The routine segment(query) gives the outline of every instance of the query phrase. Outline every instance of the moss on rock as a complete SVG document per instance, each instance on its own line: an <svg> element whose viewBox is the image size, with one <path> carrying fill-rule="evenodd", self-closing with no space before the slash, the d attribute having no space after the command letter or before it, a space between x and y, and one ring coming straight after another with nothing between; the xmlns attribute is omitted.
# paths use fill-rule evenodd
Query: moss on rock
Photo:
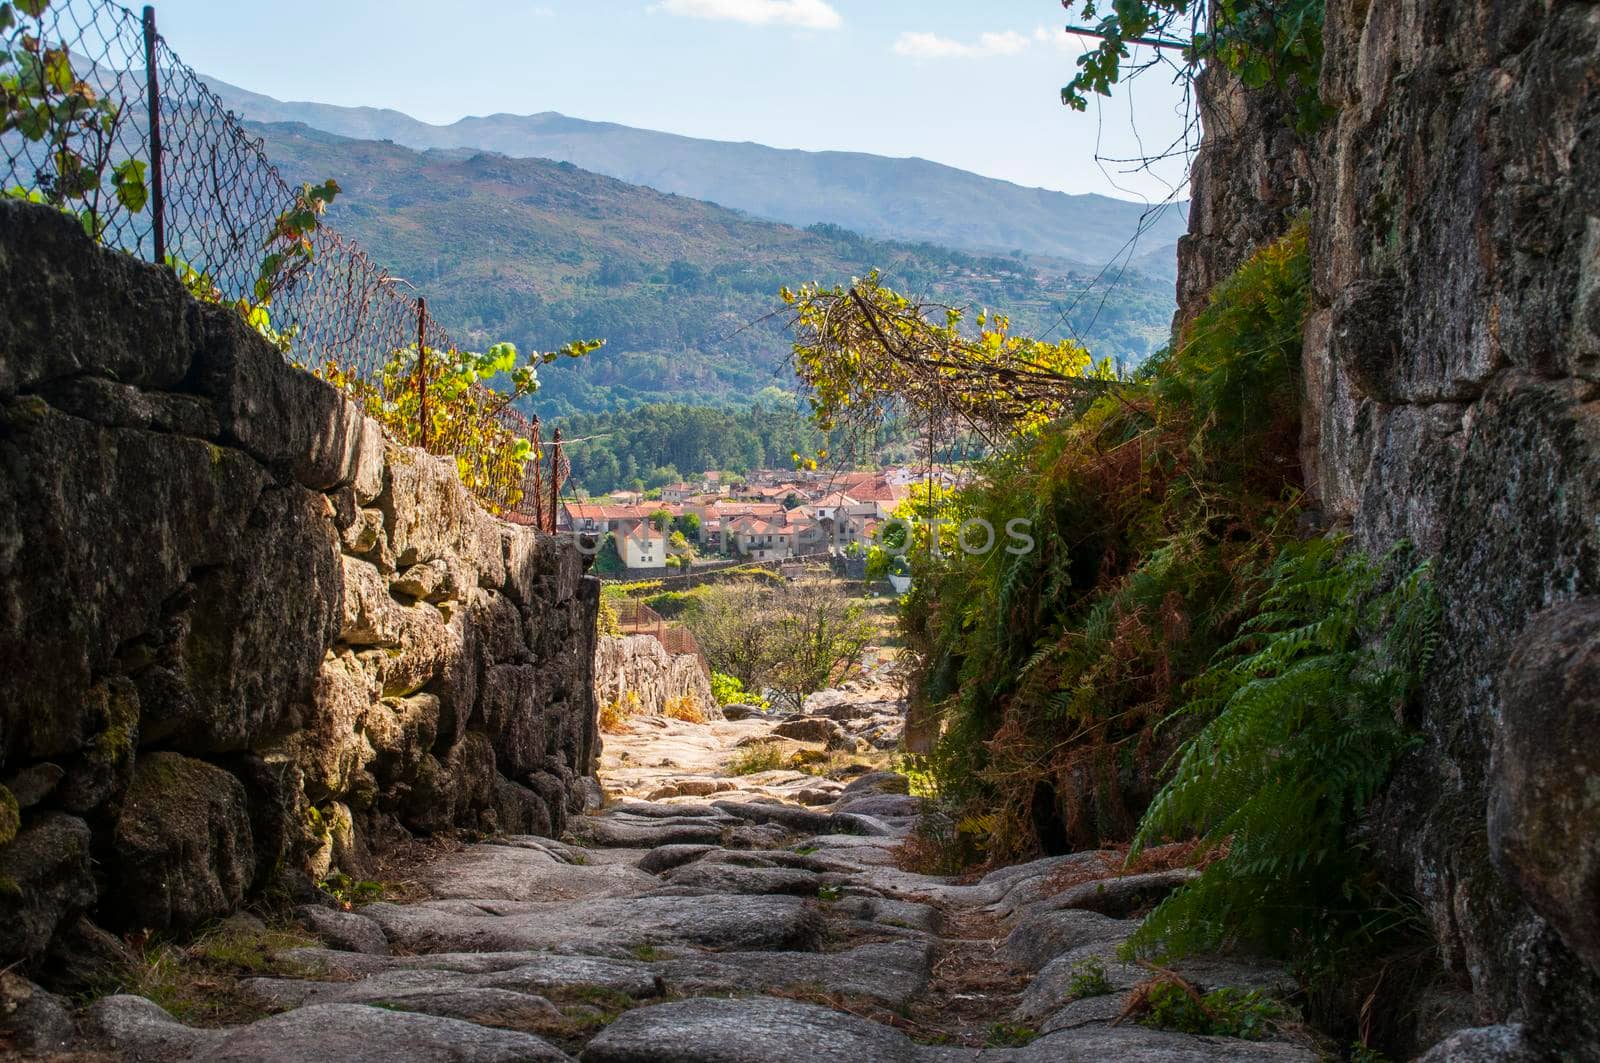
<svg viewBox="0 0 1600 1063"><path fill-rule="evenodd" d="M20 827L20 809L17 800L10 790L0 784L0 845L9 844L15 837Z"/></svg>
<svg viewBox="0 0 1600 1063"><path fill-rule="evenodd" d="M117 858L110 867L116 888L109 898L130 924L159 929L189 928L232 911L240 904L256 870L253 837L244 787L233 775L205 762L162 751L141 757L114 831L112 846Z"/></svg>

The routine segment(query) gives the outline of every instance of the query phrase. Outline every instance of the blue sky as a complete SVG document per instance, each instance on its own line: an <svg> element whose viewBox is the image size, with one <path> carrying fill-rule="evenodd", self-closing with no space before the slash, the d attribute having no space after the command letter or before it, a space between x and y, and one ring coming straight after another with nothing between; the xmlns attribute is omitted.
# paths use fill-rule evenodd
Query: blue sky
<svg viewBox="0 0 1600 1063"><path fill-rule="evenodd" d="M1123 158L1162 149L1180 133L1181 92L1158 70L1083 115L1060 106L1057 96L1084 45L1061 31L1069 17L1057 0L504 0L446 3L397 0L277 0L270 4L185 0L157 0L160 29L179 55L202 72L277 98L391 107L431 122L447 122L469 114L555 112L696 136L807 149L837 149L923 157L1030 186L1160 200L1184 170L1170 163L1158 178L1094 161L1097 154Z"/></svg>

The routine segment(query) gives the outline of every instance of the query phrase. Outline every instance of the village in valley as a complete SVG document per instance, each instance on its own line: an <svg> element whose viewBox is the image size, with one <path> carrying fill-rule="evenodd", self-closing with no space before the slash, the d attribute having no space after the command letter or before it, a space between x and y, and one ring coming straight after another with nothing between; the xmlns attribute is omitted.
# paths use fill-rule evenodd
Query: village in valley
<svg viewBox="0 0 1600 1063"><path fill-rule="evenodd" d="M835 558L864 565L867 554L902 517L915 490L947 491L963 482L965 469L937 465L856 471L759 469L747 475L708 470L694 479L642 492L621 490L599 498L564 501L557 515L558 531L593 541L599 552L596 567L603 574L625 571L630 575L688 569L703 564L729 561L765 562L804 558Z"/></svg>

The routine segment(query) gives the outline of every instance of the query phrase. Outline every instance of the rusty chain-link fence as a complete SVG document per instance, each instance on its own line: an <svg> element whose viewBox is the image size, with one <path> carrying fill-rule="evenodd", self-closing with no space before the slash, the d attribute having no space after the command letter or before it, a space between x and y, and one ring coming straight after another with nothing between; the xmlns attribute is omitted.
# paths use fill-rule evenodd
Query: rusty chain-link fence
<svg viewBox="0 0 1600 1063"><path fill-rule="evenodd" d="M175 269L192 292L217 302L238 306L292 363L332 382L368 407L395 441L455 457L463 481L492 513L554 532L564 466L558 431L552 445L541 445L537 418L525 418L499 393L477 384L464 416L440 417L437 401L430 412L428 389L459 349L411 285L374 262L358 244L320 221L291 233L296 250L273 274L269 294L262 289L268 258L288 245L283 222L306 204L304 191L290 186L265 155L264 146L159 36L152 7L139 14L106 0L14 0L0 4L0 189L6 197L31 199L71 212L103 243Z"/></svg>
<svg viewBox="0 0 1600 1063"><path fill-rule="evenodd" d="M623 635L647 635L656 639L671 656L691 655L696 657L698 665L709 681L711 674L709 662L691 631L677 624L670 623L650 606L636 599L626 598L610 602L616 618L619 632Z"/></svg>

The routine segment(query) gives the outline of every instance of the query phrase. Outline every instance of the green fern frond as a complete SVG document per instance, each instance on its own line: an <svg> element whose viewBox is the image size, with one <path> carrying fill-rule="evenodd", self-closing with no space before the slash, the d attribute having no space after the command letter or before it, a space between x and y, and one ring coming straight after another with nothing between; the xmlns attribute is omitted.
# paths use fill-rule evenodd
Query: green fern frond
<svg viewBox="0 0 1600 1063"><path fill-rule="evenodd" d="M1427 564L1411 569L1380 592L1384 572L1393 570L1403 550L1375 563L1359 555L1340 555L1342 541L1330 539L1285 547L1270 569L1272 583L1261 599L1265 608L1190 687L1198 695L1180 712L1208 714L1209 722L1173 757L1172 776L1150 805L1134 841L1132 855L1162 839L1188 833L1230 851L1149 915L1129 944L1130 953L1170 956L1247 940L1268 949L1330 933L1329 911L1351 909L1334 898L1354 892L1355 852L1346 837L1348 828L1386 782L1393 762L1413 741L1397 722L1396 709L1413 694L1437 643L1438 611Z"/></svg>

